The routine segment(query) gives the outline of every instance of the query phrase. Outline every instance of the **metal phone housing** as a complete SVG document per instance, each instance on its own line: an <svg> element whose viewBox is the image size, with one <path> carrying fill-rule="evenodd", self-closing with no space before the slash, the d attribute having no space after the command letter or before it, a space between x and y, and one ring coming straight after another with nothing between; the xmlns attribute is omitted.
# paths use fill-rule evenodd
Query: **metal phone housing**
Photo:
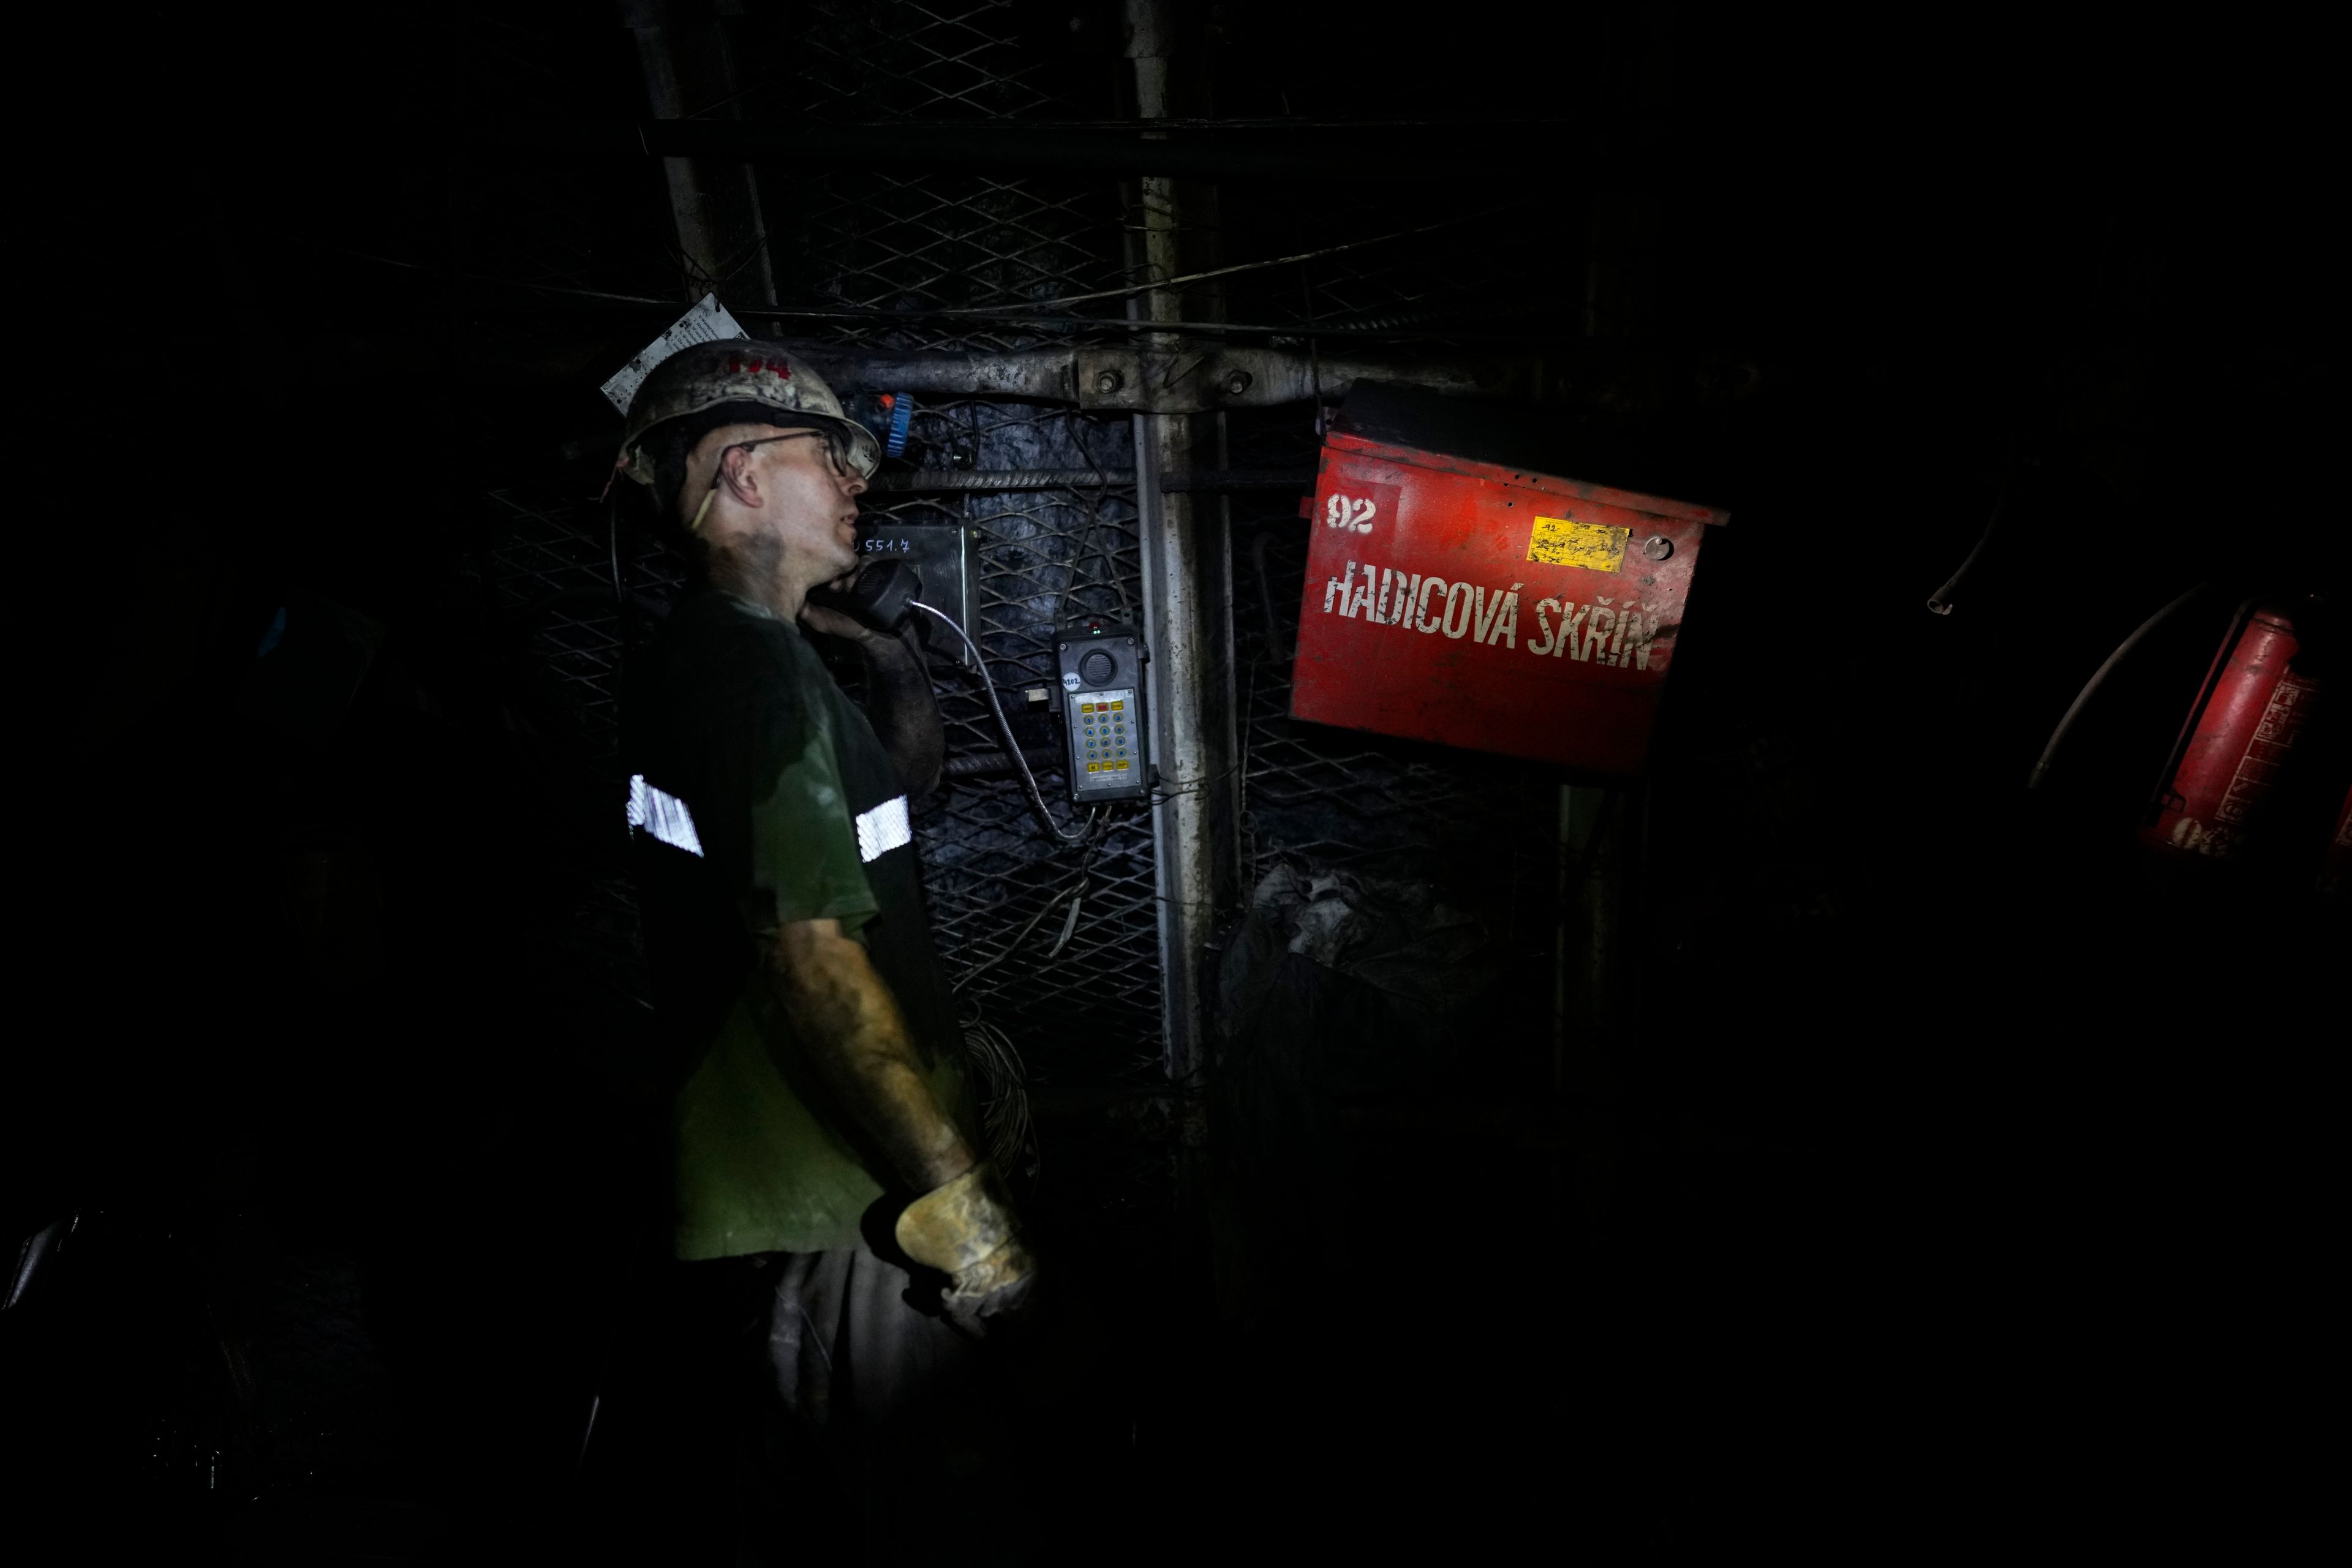
<svg viewBox="0 0 2352 1568"><path fill-rule="evenodd" d="M1145 670L1149 654L1137 628L1103 617L1088 617L1062 626L1056 635L1056 658L1071 800L1083 805L1144 799L1150 793L1150 732Z"/></svg>

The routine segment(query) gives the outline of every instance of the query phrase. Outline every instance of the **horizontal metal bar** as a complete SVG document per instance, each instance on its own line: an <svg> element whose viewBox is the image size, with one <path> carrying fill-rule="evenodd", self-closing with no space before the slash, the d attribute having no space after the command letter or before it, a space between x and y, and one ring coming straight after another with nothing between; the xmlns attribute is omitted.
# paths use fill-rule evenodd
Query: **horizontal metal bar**
<svg viewBox="0 0 2352 1568"><path fill-rule="evenodd" d="M1217 338L1264 337L1279 343L1348 337L1372 338L1389 342L1432 339L1452 343L1476 342L1519 344L1548 336L1574 337L1577 330L1570 318L1523 310L1509 318L1517 323L1510 331L1480 324L1504 319L1498 310L1451 318L1433 312L1356 320L1282 324L1071 315L1024 311L1014 305L985 312L968 309L825 309L729 302L730 311L742 320L816 321L887 327L913 321L942 321L1017 327L1041 332L1202 335ZM619 302L675 312L674 300L628 300ZM480 279L520 290L537 288L529 284ZM556 289L539 291L562 297L568 291Z"/></svg>
<svg viewBox="0 0 2352 1568"><path fill-rule="evenodd" d="M1132 489L1138 479L1133 470L1038 469L1031 470L929 470L878 474L869 484L869 492L879 494L1031 491L1059 489ZM1162 492L1234 492L1254 490L1311 490L1318 478L1312 469L1237 469L1194 471L1162 476Z"/></svg>
<svg viewBox="0 0 2352 1568"><path fill-rule="evenodd" d="M950 757L943 763L943 775L951 778L965 778L1013 773L1016 769L1012 754L1002 749ZM1066 765L1067 760L1059 750L1024 748L1023 754L1033 772L1057 771Z"/></svg>
<svg viewBox="0 0 2352 1568"><path fill-rule="evenodd" d="M1188 135L1268 137L1283 133L1317 132L1358 135L1387 130L1490 133L1520 132L1548 127L1590 128L1588 116L1507 116L1313 120L1301 117L1168 118L1150 121L1151 132ZM975 123L970 119L896 119L827 121L842 129L916 129L959 134ZM1133 131L1138 127L1135 119L1024 119L1016 123L1022 129L1055 133L1097 130Z"/></svg>
<svg viewBox="0 0 2352 1568"><path fill-rule="evenodd" d="M1312 491L1318 477L1312 468L1293 469L1242 469L1202 470L1163 475L1160 488L1165 493L1190 492L1234 492L1255 490Z"/></svg>
<svg viewBox="0 0 2352 1568"><path fill-rule="evenodd" d="M1364 357L1282 347L1202 343L1185 347L1097 346L997 353L871 354L806 342L793 346L836 391L942 397L1000 396L1064 404L1100 412L1177 414L1340 401L1360 380L1402 384L1464 399L1560 403L1577 411L1622 414L1663 407L1715 405L1740 401L1758 391L1763 373L1752 359L1695 354L1670 347L1591 342L1543 344L1542 353L1411 360Z"/></svg>
<svg viewBox="0 0 2352 1568"><path fill-rule="evenodd" d="M1360 378L1398 381L1452 395L1527 398L1542 396L1543 363L1532 355L1410 362L1381 361L1282 348L1223 344L1176 350L1128 346L1028 351L1001 353L863 354L812 344L800 346L803 355L836 391L961 396L1003 396L1066 404L1105 412L1175 414L1338 400Z"/></svg>
<svg viewBox="0 0 2352 1568"><path fill-rule="evenodd" d="M950 492L1004 492L1072 489L1131 489L1136 481L1132 470L1061 469L1005 470L924 470L900 473L878 473L869 482L869 494L908 494Z"/></svg>
<svg viewBox="0 0 2352 1568"><path fill-rule="evenodd" d="M1523 176L1517 159L1497 157L1520 141L1506 129L1467 125L1446 134L1408 125L1360 131L1294 130L1274 135L1249 128L1165 131L993 121L922 124L788 124L692 119L497 122L457 132L461 138L520 151L745 162L793 161L820 165L971 171L1021 170L1113 176L1146 174L1205 179L1313 180L1394 186L1425 183L1455 188L1486 178L1516 181Z"/></svg>

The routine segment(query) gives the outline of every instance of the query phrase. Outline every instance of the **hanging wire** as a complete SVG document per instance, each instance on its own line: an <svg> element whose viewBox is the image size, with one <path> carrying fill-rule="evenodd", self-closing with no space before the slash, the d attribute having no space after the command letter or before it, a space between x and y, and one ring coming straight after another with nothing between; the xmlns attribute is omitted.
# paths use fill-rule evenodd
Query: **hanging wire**
<svg viewBox="0 0 2352 1568"><path fill-rule="evenodd" d="M1097 300L1134 299L1157 290L1171 289L1211 279L1277 268L1483 220L1506 210L1507 204L1467 214L1461 214L1423 226L1286 256L1211 268L1150 282L1067 295L1030 302L1032 309L1050 309ZM949 316L986 315L997 307L949 307L939 313Z"/></svg>
<svg viewBox="0 0 2352 1568"><path fill-rule="evenodd" d="M618 526L619 497L613 493L609 479L604 499L606 510L608 558L614 607L622 646L625 649L633 640L634 620L630 601L625 590L618 553Z"/></svg>
<svg viewBox="0 0 2352 1568"><path fill-rule="evenodd" d="M745 318L876 322L951 320L1002 323L1072 331L1144 331L1292 338L1300 335L1297 326L1104 317L1055 317L1049 312L1074 304L1103 300L1132 300L1157 289L1179 289L1200 281L1268 269L1486 218L1507 209L1498 207L1434 224L1330 247L1173 277L1165 280L1024 302L1017 306L965 306L909 309L812 307L730 302L730 311ZM378 265L540 295L677 311L679 301L673 298L578 288L497 276L376 254L281 231L275 236L286 242ZM1413 332L1330 324L1316 329L1325 336L1437 336L1466 342L1481 334ZM1525 332L1489 333L1498 341L1522 342ZM676 251L676 263L684 268L689 258Z"/></svg>
<svg viewBox="0 0 2352 1568"><path fill-rule="evenodd" d="M1057 624L1065 618L1070 597L1085 584L1080 581L1088 562L1088 549L1102 521L1102 509L1113 485L1112 477L1095 456L1087 438L1087 423L1081 419L1070 428L1073 440L1097 479L1088 495L1088 518L1069 557L1064 586L1057 596L1054 619ZM1113 525L1097 553L1104 567L1104 581L1118 597L1123 622L1136 623L1134 607L1117 570L1116 550L1117 524Z"/></svg>
<svg viewBox="0 0 2352 1568"><path fill-rule="evenodd" d="M1025 792L1040 823L1056 838L1068 844L1087 839L1100 814L1098 807L1089 821L1072 831L1055 822L1002 706L992 677L988 672L985 655L955 618L917 599L912 606L935 617L954 632L972 656L974 670L1006 743L1007 753L1015 763Z"/></svg>
<svg viewBox="0 0 2352 1568"><path fill-rule="evenodd" d="M2000 526L2012 494L2021 462L2013 441L1991 509L1974 545L1952 574L1927 601L1927 611L1937 616L1949 616L1955 606L1958 588L1970 574Z"/></svg>
<svg viewBox="0 0 2352 1568"><path fill-rule="evenodd" d="M1021 945L1044 920L1064 899L1083 900L1094 858L1105 836L1094 831L1102 819L1102 809L1097 807L1087 826L1091 838L1074 880L1054 893L1013 938L993 955L961 977L950 989L959 991L1000 963ZM1074 917L1054 952L1058 952L1076 926Z"/></svg>
<svg viewBox="0 0 2352 1568"><path fill-rule="evenodd" d="M2027 779L2027 790L2042 788L2062 746L2095 694L2135 649L2158 628L2203 595L2210 584L2201 581L2171 600L2145 620L2105 659L2076 695L2054 728ZM2239 611L2241 624L2253 603L2251 599Z"/></svg>

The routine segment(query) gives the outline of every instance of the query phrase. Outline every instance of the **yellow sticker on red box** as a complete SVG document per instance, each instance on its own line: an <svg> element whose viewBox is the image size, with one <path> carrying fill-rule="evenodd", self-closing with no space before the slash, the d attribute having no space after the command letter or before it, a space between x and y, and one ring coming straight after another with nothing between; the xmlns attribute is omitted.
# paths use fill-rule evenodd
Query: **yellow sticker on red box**
<svg viewBox="0 0 2352 1568"><path fill-rule="evenodd" d="M1570 518L1538 517L1534 520L1527 560L1613 574L1621 571L1631 529L1580 521Z"/></svg>

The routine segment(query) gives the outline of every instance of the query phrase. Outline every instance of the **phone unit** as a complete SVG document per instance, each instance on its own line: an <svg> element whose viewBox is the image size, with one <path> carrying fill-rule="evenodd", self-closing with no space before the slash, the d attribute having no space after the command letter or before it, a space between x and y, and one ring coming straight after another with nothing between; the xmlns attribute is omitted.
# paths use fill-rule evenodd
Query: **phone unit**
<svg viewBox="0 0 2352 1568"><path fill-rule="evenodd" d="M1056 653L1068 758L1069 794L1075 803L1085 805L1145 798L1150 789L1150 730L1144 668L1149 654L1134 628L1105 618L1092 617L1065 625L1056 635Z"/></svg>
<svg viewBox="0 0 2352 1568"><path fill-rule="evenodd" d="M843 590L823 584L809 591L808 602L848 615L874 630L895 635L904 630L914 615L913 603L922 595L923 584L919 573L898 558L885 558L867 562L853 584Z"/></svg>
<svg viewBox="0 0 2352 1568"><path fill-rule="evenodd" d="M913 567L919 577L921 601L948 615L977 639L973 531L962 525L906 524L887 520L861 520L857 548L862 562L869 565L898 561ZM918 616L915 622L928 647L970 668L971 658L961 643L926 616Z"/></svg>

